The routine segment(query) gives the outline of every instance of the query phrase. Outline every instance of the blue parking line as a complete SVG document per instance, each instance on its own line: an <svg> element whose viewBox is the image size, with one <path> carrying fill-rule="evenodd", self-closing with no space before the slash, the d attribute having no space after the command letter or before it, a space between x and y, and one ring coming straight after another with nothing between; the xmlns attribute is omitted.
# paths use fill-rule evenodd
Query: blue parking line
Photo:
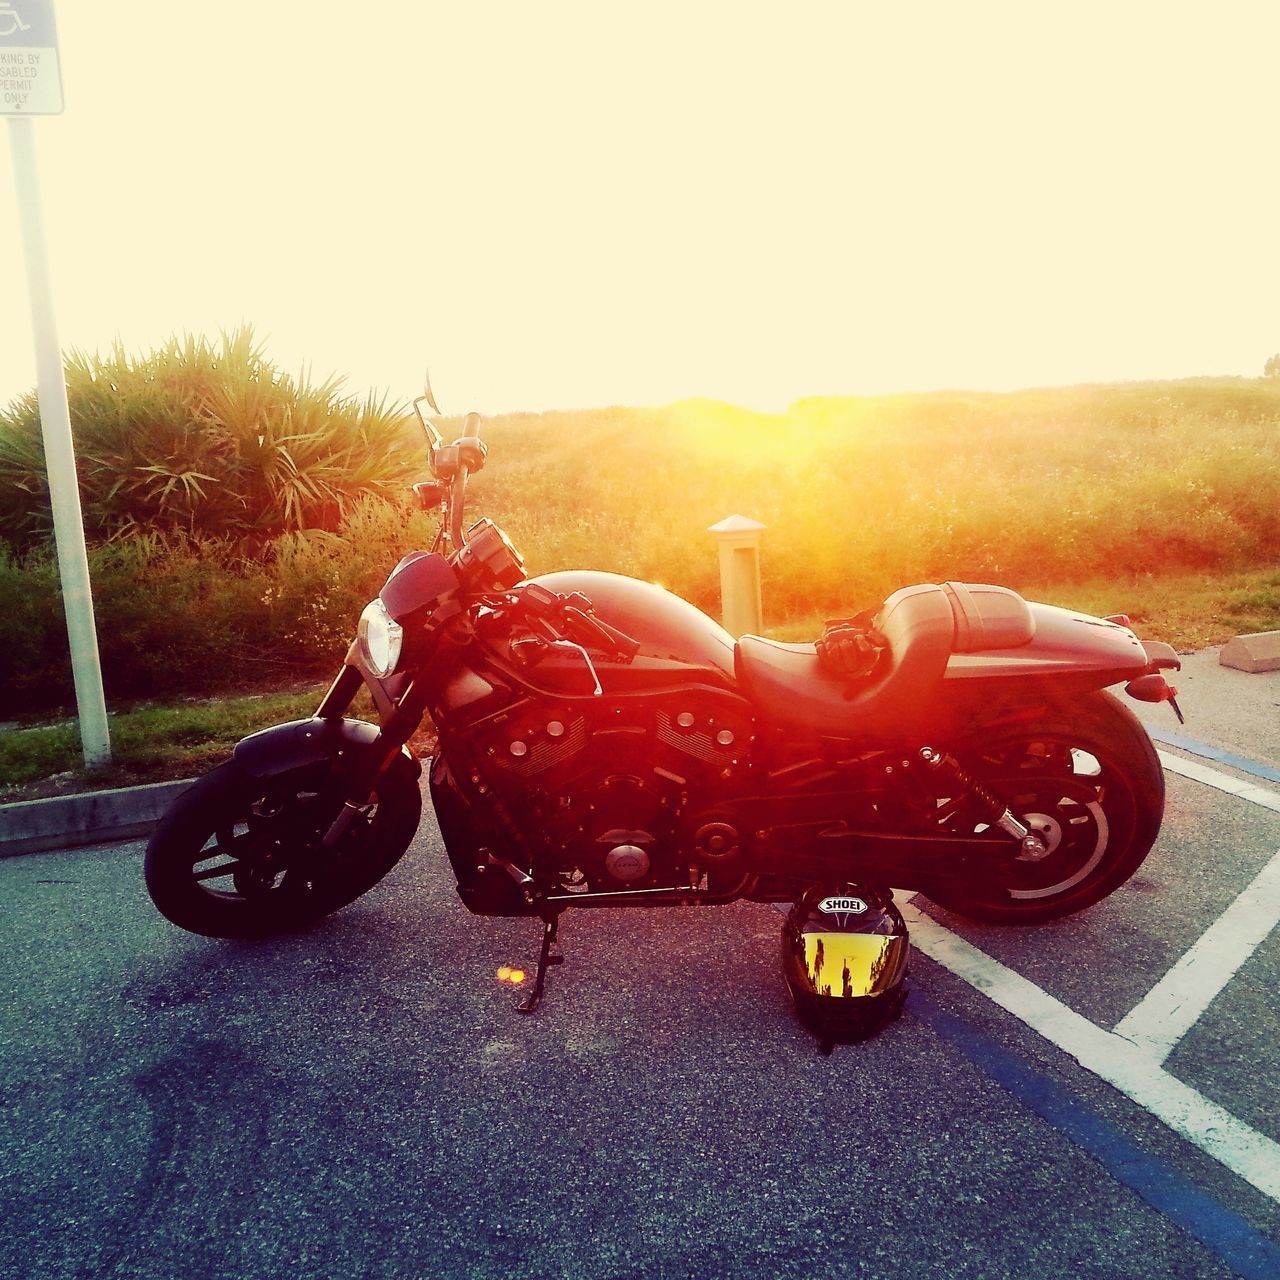
<svg viewBox="0 0 1280 1280"><path fill-rule="evenodd" d="M1147 726L1148 733L1154 740L1190 753L1225 764L1239 771L1273 782L1280 783L1280 769L1262 762L1238 755L1178 734Z"/></svg>
<svg viewBox="0 0 1280 1280"><path fill-rule="evenodd" d="M1108 1172L1206 1247L1245 1280L1273 1280L1280 1275L1280 1246L1200 1189L1170 1165L1141 1151L1118 1129L968 1023L947 1012L916 988L908 1000L907 1009L997 1082L1081 1148L1101 1162Z"/></svg>

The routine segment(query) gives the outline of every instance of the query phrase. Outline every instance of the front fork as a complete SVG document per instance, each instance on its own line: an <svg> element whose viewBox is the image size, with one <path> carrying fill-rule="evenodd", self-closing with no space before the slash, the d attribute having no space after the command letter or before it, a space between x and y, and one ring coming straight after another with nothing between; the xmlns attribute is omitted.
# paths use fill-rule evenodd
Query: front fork
<svg viewBox="0 0 1280 1280"><path fill-rule="evenodd" d="M416 694L414 682L410 682L397 702L381 715L380 733L363 759L358 762L349 780L341 809L321 839L321 848L332 848L339 842L351 825L371 803L377 780L399 753L420 724L426 709L425 697ZM316 710L316 717L323 719L340 719L349 708L365 679L357 667L345 663Z"/></svg>
<svg viewBox="0 0 1280 1280"><path fill-rule="evenodd" d="M359 670L345 662L339 673L325 694L315 714L318 719L338 719L344 716L362 685L363 679Z"/></svg>

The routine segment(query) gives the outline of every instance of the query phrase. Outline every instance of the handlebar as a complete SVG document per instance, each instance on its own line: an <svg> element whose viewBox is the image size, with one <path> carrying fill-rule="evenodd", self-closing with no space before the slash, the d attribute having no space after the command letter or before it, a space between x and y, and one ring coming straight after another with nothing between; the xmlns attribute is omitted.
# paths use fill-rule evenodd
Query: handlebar
<svg viewBox="0 0 1280 1280"><path fill-rule="evenodd" d="M450 538L454 550L460 550L465 544L464 522L465 508L465 493L468 476L477 451L470 447L473 443L482 449L478 437L462 437L451 447L457 452L457 465L451 482L448 509L450 520ZM483 464L483 453L478 460Z"/></svg>
<svg viewBox="0 0 1280 1280"><path fill-rule="evenodd" d="M487 447L480 437L481 417L475 412L466 415L463 426L464 434L447 446L439 445L430 450L430 465L437 483L447 486L448 520L448 536L452 551L460 550L466 543L463 526L465 507L465 492L468 475L482 469L487 456Z"/></svg>

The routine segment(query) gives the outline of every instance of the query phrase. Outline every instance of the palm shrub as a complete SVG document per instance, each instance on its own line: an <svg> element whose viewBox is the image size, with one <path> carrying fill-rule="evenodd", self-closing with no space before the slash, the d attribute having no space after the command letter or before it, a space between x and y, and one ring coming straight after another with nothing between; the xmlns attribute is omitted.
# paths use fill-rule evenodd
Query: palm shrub
<svg viewBox="0 0 1280 1280"><path fill-rule="evenodd" d="M372 395L362 401L342 395L339 377L313 385L304 373L292 378L270 363L247 325L212 342L200 336L174 337L154 352L134 357L118 344L105 356L71 352L66 361L68 400L77 453L85 530L91 541L110 541L135 532L181 532L189 536L229 538L258 549L289 531L334 530L362 497L396 495L421 464L420 448L407 428L404 409ZM0 535L19 551L48 541L51 521L36 395L31 392L0 413Z"/></svg>

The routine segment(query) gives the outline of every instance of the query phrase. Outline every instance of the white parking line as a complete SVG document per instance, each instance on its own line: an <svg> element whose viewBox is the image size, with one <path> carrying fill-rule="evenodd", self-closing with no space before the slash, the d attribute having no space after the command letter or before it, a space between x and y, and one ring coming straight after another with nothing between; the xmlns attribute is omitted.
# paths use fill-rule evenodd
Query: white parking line
<svg viewBox="0 0 1280 1280"><path fill-rule="evenodd" d="M1280 794L1252 783L1247 783L1204 765L1161 751L1158 755L1165 769L1245 800L1261 807L1280 812Z"/></svg>
<svg viewBox="0 0 1280 1280"><path fill-rule="evenodd" d="M1280 1145L1170 1074L1162 1065L1168 1054L1280 919L1280 850L1250 884L1113 1032L1104 1030L923 913L903 894L899 900L915 946L987 996L1271 1199L1280 1203ZM1280 795L1183 758L1160 752L1165 769L1279 813Z"/></svg>
<svg viewBox="0 0 1280 1280"><path fill-rule="evenodd" d="M1265 867L1131 1012L1113 1030L1144 1050L1156 1061L1161 1063L1280 920L1280 850Z"/></svg>
<svg viewBox="0 0 1280 1280"><path fill-rule="evenodd" d="M1254 1129L1167 1072L1159 1063L1121 1036L1105 1031L1026 979L919 911L911 902L899 902L915 946L986 995L1101 1078L1274 1201L1280 1203L1280 1144Z"/></svg>

